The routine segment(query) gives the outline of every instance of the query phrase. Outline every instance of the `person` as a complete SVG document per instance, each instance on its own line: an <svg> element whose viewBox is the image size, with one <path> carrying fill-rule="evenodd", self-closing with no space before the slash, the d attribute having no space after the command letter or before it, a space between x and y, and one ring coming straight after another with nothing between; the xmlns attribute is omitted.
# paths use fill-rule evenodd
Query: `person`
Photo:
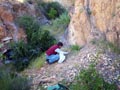
<svg viewBox="0 0 120 90"><path fill-rule="evenodd" d="M46 59L49 64L51 64L58 61L61 63L63 62L65 58L64 54L68 54L68 52L65 52L61 50L60 50L62 46L63 48L63 43L62 42L58 42L57 44L51 46L46 52Z"/></svg>

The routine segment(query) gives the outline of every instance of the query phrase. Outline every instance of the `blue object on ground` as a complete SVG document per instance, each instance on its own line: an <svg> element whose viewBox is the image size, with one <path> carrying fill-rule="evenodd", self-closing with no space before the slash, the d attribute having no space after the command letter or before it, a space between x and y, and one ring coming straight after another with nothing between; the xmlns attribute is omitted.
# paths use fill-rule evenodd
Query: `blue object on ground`
<svg viewBox="0 0 120 90"><path fill-rule="evenodd" d="M49 86L48 86L47 90L69 90L67 87L61 84L55 84L57 85Z"/></svg>

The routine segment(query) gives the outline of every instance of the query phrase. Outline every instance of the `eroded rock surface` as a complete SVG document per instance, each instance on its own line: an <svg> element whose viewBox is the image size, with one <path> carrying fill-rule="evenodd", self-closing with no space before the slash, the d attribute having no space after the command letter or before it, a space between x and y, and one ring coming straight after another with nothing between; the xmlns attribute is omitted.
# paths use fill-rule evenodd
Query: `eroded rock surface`
<svg viewBox="0 0 120 90"><path fill-rule="evenodd" d="M103 38L111 42L116 44L116 45L120 46L120 13L120 0L76 0L75 3L74 9L72 10L72 14L70 11L71 21L69 27L68 39L71 44L85 45L87 43L95 38Z"/></svg>
<svg viewBox="0 0 120 90"><path fill-rule="evenodd" d="M12 37L14 41L17 41L21 39L25 39L26 37L24 30L17 25L16 24L15 19L16 21L18 16L19 17L25 15L30 15L34 17L37 17L42 16L41 12L37 10L36 5L37 4L31 1L32 2L23 2L23 3L18 0L19 1L15 0L2 0L4 1L0 1L0 41L5 37Z"/></svg>

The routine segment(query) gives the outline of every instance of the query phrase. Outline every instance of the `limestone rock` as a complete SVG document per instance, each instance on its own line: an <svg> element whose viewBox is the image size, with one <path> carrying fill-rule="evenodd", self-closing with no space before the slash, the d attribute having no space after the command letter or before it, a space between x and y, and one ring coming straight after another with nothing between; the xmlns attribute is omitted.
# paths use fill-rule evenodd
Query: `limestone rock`
<svg viewBox="0 0 120 90"><path fill-rule="evenodd" d="M1 15L1 19L5 22L13 22L14 18L12 12L10 11L3 11Z"/></svg>
<svg viewBox="0 0 120 90"><path fill-rule="evenodd" d="M111 0L113 1L107 0L76 0L75 3L74 7L74 11L71 17L71 21L69 27L68 35L68 39L71 45L72 44L84 45L88 42L97 36L101 33L102 36L98 38L104 37L107 38L108 41L113 42L116 44L118 44L120 47L120 0Z"/></svg>
<svg viewBox="0 0 120 90"><path fill-rule="evenodd" d="M24 15L30 15L37 18L37 16L40 17L40 14L38 15L39 12L36 11L36 6L35 8L36 3L32 3L31 1L31 3L27 2L21 3L19 1L15 0L4 0L0 1L0 41L7 36L12 37L14 41L17 41L21 39L26 41L26 36L24 30L17 25L16 24L15 22L16 18Z"/></svg>

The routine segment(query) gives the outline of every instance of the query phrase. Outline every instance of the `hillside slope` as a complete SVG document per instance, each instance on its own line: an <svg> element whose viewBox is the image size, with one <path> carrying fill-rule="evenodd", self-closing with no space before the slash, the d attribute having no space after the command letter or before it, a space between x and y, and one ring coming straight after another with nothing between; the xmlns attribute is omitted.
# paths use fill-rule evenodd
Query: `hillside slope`
<svg viewBox="0 0 120 90"><path fill-rule="evenodd" d="M42 68L35 70L36 69L30 70L32 69L25 70L24 74L27 75L33 79L34 90L37 86L42 85L43 85L47 86L55 84L59 82L64 81L67 83L68 83L72 82L82 69L88 68L91 63L96 62L98 62L97 63L96 67L99 72L107 82L112 83L114 82L115 83L118 85L120 85L120 79L119 81L120 71L120 65L115 63L117 62L117 57L119 60L120 56L112 55L114 54L102 52L102 49L99 48L95 45L89 44L80 50L80 52L74 53L70 53L67 57L66 61L60 64L57 63L49 65L50 64L45 64Z"/></svg>

